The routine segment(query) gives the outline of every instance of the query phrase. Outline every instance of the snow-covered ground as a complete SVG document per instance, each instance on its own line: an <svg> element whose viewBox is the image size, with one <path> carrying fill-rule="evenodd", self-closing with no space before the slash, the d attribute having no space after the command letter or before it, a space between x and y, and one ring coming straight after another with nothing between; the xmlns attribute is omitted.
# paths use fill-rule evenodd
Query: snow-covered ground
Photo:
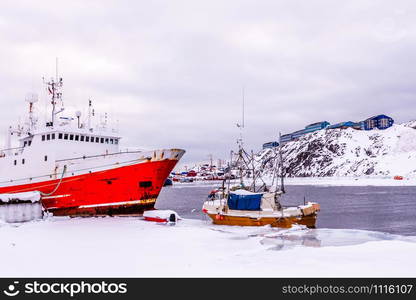
<svg viewBox="0 0 416 300"><path fill-rule="evenodd" d="M81 218L54 217L43 221L36 221L19 225L0 224L0 251L2 258L0 270L0 276L17 277L43 276L58 277L78 276L83 277L207 277L259 277L267 276L280 277L416 277L416 262L414 258L416 251L416 237L404 237L374 232L355 230L323 229L310 230L299 226L288 230L266 227L256 228L250 227L216 226L207 221L184 219L175 226L169 226L144 221L140 218L129 217Z"/></svg>

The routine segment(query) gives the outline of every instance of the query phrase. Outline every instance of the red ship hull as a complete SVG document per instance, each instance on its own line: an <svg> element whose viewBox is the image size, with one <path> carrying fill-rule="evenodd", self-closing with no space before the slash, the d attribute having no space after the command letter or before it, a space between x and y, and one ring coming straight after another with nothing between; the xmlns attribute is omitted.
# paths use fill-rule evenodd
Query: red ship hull
<svg viewBox="0 0 416 300"><path fill-rule="evenodd" d="M142 214L144 210L153 209L157 198L161 190L166 179L178 161L176 160L167 159L163 160L144 162L97 172L63 178L61 183L57 180L44 181L36 183L3 187L0 188L0 193L13 193L29 191L39 191L45 194L51 193L59 184L59 187L53 194L42 197L42 203L45 209L56 215L107 215Z"/></svg>

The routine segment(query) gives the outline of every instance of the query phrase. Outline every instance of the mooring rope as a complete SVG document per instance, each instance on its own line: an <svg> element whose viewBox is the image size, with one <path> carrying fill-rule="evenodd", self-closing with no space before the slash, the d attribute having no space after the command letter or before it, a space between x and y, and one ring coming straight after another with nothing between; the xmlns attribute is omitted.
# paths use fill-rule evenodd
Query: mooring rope
<svg viewBox="0 0 416 300"><path fill-rule="evenodd" d="M67 169L67 165L64 165L63 171L61 176L60 180L52 192L48 193L44 193L40 191L41 196L50 196L56 192L61 184L65 173Z"/></svg>

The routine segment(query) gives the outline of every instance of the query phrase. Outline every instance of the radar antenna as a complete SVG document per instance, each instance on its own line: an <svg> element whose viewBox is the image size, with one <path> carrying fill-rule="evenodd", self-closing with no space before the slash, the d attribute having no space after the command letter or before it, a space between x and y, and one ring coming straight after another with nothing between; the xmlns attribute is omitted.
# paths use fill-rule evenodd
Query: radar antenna
<svg viewBox="0 0 416 300"><path fill-rule="evenodd" d="M51 96L52 111L52 115L51 122L46 124L49 126L53 127L55 122L55 116L64 110L63 106L62 95L63 80L62 78L58 78L58 59L56 59L56 70L55 79L52 78L49 82L44 82L46 86L48 92ZM59 101L63 107L58 111L56 111L56 106Z"/></svg>

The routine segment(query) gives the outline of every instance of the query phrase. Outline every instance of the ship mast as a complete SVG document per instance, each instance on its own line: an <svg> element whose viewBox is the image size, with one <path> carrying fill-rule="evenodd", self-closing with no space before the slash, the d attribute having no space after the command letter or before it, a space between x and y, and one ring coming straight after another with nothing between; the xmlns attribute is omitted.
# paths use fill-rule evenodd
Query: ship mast
<svg viewBox="0 0 416 300"><path fill-rule="evenodd" d="M243 85L242 90L242 117L241 124L238 123L236 124L240 131L240 135L238 141L237 139L238 149L238 154L237 165L239 169L240 181L241 186L243 186L243 171L242 167L243 155L244 148L243 150L243 133L245 118L244 101L245 103L245 90Z"/></svg>
<svg viewBox="0 0 416 300"><path fill-rule="evenodd" d="M62 92L61 90L63 85L63 81L62 78L58 78L58 58L56 58L56 60L55 79L52 78L49 82L45 82L48 91L51 96L52 112L51 119L51 123L47 124L48 127L48 125L52 127L53 127L55 123L55 116L59 113L63 111L63 107L60 111L56 112L56 106L58 102L58 101L62 103Z"/></svg>

